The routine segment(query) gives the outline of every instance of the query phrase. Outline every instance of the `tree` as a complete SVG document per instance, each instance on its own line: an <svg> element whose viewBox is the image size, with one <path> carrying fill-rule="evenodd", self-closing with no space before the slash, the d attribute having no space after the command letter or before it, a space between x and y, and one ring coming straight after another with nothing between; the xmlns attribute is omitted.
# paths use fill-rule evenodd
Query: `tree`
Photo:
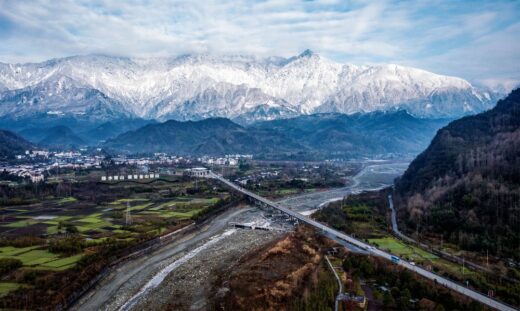
<svg viewBox="0 0 520 311"><path fill-rule="evenodd" d="M22 266L22 262L18 259L8 258L0 258L0 276L12 271Z"/></svg>
<svg viewBox="0 0 520 311"><path fill-rule="evenodd" d="M441 304L437 304L434 310L435 311L445 311L445 309L443 305Z"/></svg>
<svg viewBox="0 0 520 311"><path fill-rule="evenodd" d="M401 310L408 310L410 306L411 294L407 287L401 292L401 293L399 301L399 306Z"/></svg>
<svg viewBox="0 0 520 311"><path fill-rule="evenodd" d="M384 293L383 300L383 305L387 308L391 308L395 306L395 301L392 295L388 291Z"/></svg>

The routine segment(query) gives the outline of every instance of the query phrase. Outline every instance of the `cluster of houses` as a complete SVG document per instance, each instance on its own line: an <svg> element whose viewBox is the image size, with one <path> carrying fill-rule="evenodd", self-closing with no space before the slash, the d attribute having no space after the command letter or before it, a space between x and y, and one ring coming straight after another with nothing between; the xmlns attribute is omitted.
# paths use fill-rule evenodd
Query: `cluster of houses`
<svg viewBox="0 0 520 311"><path fill-rule="evenodd" d="M237 166L239 163L240 159L251 159L254 157L251 155L234 154L230 155L226 155L223 157L218 157L204 156L197 159L200 162L209 165L214 165L233 166Z"/></svg>
<svg viewBox="0 0 520 311"><path fill-rule="evenodd" d="M133 165L138 165L138 166L154 164L189 164L193 161L190 159L185 157L172 155L168 155L163 153L156 153L151 157L142 157L136 158L128 157L124 155L121 155L112 159L113 162L118 165L126 164Z"/></svg>
<svg viewBox="0 0 520 311"><path fill-rule="evenodd" d="M101 181L116 181L133 180L154 179L160 178L160 175L157 173L151 173L147 174L131 174L126 176L122 175L101 176Z"/></svg>
<svg viewBox="0 0 520 311"><path fill-rule="evenodd" d="M0 170L5 171L13 175L25 178L30 178L31 182L36 183L44 181L45 178L43 172L44 172L44 168L38 167L36 168L31 165L18 165L16 166L9 166L1 168L0 169Z"/></svg>
<svg viewBox="0 0 520 311"><path fill-rule="evenodd" d="M257 182L261 180L271 179L275 179L276 178L280 175L280 171L275 170L277 171L267 171L259 172L236 179L235 182L236 182L244 186L248 184L248 182Z"/></svg>

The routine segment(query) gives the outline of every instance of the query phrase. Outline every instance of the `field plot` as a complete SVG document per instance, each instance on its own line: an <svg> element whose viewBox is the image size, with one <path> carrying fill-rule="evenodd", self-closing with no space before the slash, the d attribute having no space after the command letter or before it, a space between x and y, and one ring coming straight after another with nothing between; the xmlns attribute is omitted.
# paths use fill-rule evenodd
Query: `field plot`
<svg viewBox="0 0 520 311"><path fill-rule="evenodd" d="M433 260L438 259L438 257L414 246L408 245L401 241L393 237L383 237L385 238L369 239L369 242L377 246L382 249L387 250L393 254L403 257L408 258L415 261L429 261Z"/></svg>
<svg viewBox="0 0 520 311"><path fill-rule="evenodd" d="M7 258L20 260L25 268L28 268L40 270L63 270L72 267L83 256L82 254L66 257L62 257L58 254L52 253L45 249L41 249L41 246L35 246L20 248L9 246L0 248L0 258Z"/></svg>
<svg viewBox="0 0 520 311"><path fill-rule="evenodd" d="M448 272L453 275L458 276L463 275L462 266L446 260L412 245L407 244L393 237L383 237L385 238L369 239L369 242L379 247L407 260L411 260L420 264L430 264L433 268ZM467 277L476 276L476 272L465 268L464 275Z"/></svg>

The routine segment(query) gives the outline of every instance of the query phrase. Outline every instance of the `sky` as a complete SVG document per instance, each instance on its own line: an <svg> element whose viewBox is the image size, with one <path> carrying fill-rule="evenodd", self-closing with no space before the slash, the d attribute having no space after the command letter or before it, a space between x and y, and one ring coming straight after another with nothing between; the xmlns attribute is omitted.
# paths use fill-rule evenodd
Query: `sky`
<svg viewBox="0 0 520 311"><path fill-rule="evenodd" d="M476 84L509 89L520 83L520 1L437 0L417 1L366 1L328 0L306 1L282 0L277 1L203 0L184 1L143 0L112 1L108 0L0 0L0 63L33 62L74 55L95 54L136 57L163 57L191 53L228 54L244 54L261 56L294 56L308 49L335 61L360 65L390 63L421 68L437 73L462 77Z"/></svg>

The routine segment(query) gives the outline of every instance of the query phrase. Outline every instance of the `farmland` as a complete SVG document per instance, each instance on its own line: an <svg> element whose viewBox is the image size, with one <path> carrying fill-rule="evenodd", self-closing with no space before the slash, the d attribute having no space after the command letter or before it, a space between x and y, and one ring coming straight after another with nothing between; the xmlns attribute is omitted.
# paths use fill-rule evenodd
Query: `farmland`
<svg viewBox="0 0 520 311"><path fill-rule="evenodd" d="M98 257L97 253L118 254L126 248L131 247L165 233L171 232L196 221L216 208L230 201L232 195L208 181L200 181L195 184L189 179L182 177L175 177L168 181L160 181L145 184L133 183L103 184L88 181L70 185L65 196L61 197L49 190L34 197L27 197L26 193L20 194L20 201L29 204L0 205L0 260L10 264L15 263L15 268L7 268L0 283L0 307L9 303L2 304L2 300L9 301L26 291L36 290L39 275L47 279L60 278L71 271L88 268L87 264L96 258L102 261L106 260L104 256Z"/></svg>

